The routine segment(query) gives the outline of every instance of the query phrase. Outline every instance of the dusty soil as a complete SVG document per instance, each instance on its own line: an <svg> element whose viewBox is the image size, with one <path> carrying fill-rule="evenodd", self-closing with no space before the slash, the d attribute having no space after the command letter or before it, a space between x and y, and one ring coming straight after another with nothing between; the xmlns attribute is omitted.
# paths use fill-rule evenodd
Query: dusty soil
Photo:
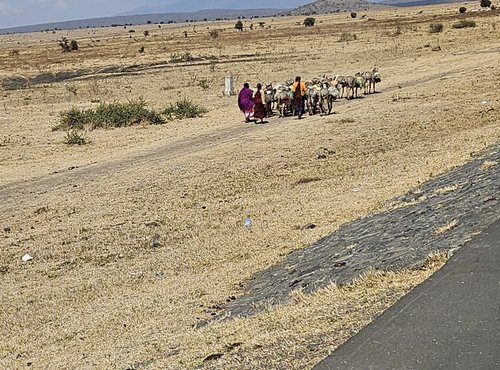
<svg viewBox="0 0 500 370"><path fill-rule="evenodd" d="M496 144L469 162L428 181L404 195L388 202L386 211L369 215L343 225L333 233L308 247L290 254L279 264L256 274L244 287L247 294L220 306L219 313L214 319L223 319L254 314L261 309L289 301L293 291L298 289L308 294L332 284L344 285L369 270L395 271L419 268L430 254L438 252L451 255L476 235L486 229L500 217L500 165L500 144ZM316 224L310 223L302 227L306 229L314 228ZM354 187L353 192L364 191Z"/></svg>
<svg viewBox="0 0 500 370"><path fill-rule="evenodd" d="M245 283L255 274L283 261L290 252L305 248L353 219L384 210L388 201L471 159L471 155L499 142L499 18L496 12L458 13L459 3L450 5L359 13L355 21L346 14L318 16L315 27L302 27L303 17L289 17L254 20L254 29L239 33L232 22L134 27L135 33L119 28L1 36L0 43L0 80L23 77L28 88L0 91L0 299L0 368L149 368L190 369L198 366L228 368L309 368L435 270L442 262L428 263L424 269L387 273L374 273L346 287L329 286L311 295L294 291L294 300L251 317L195 328L198 322L211 318L220 304L243 295ZM333 115L308 117L303 120L270 118L265 125L244 124L234 96L222 97L224 75L234 75L237 88L245 82L281 82L300 74L306 79L325 74L352 74L379 66L383 80L377 87L379 92L356 100L336 102ZM204 117L151 126L89 131L90 144L76 147L63 144L64 132L52 131L62 112L72 107L89 108L105 101L125 101L142 96L151 108L160 109L184 96L210 109ZM79 41L80 51L61 54L56 43L63 36ZM450 26L463 16L476 20L476 28L454 29ZM73 77L58 82L30 83L47 74ZM444 32L433 35L428 32L430 22L443 22ZM185 63L171 63L175 56L189 53L196 59ZM344 31L357 34L357 41L338 42ZM247 216L254 220L251 229L242 224ZM222 29L218 38L210 37L209 30ZM20 258L28 252L34 258L25 264ZM210 87L205 91L199 83L206 80Z"/></svg>

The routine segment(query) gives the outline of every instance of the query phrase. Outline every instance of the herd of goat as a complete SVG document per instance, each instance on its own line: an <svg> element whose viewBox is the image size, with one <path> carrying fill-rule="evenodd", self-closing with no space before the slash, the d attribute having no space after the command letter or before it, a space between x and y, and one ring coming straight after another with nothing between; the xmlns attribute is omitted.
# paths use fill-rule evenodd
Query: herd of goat
<svg viewBox="0 0 500 370"><path fill-rule="evenodd" d="M306 83L305 107L308 113L312 115L319 111L322 114L330 114L333 106L333 101L344 96L348 99L357 98L359 89L363 89L365 95L375 92L375 85L382 80L377 67L371 71L362 73L358 72L353 76L337 76L330 78L324 76L320 78L315 78ZM286 83L274 85L268 84L264 90L266 110L269 117L273 114L273 107L276 106L278 110L280 118L290 114L295 116L295 108L293 102L292 81Z"/></svg>

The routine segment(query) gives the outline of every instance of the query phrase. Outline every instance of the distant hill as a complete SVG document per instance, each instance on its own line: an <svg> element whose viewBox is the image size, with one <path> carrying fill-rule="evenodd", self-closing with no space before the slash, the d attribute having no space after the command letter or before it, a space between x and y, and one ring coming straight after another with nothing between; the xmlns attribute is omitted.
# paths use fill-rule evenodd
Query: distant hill
<svg viewBox="0 0 500 370"><path fill-rule="evenodd" d="M58 29L58 30L71 29L101 27L107 27L115 25L132 25L152 23L176 23L190 21L198 21L224 19L250 18L255 17L272 16L287 12L291 9L275 9L268 8L264 9L216 9L204 10L193 12L152 14L109 17L77 20L16 27L0 29L0 34L14 33L35 32Z"/></svg>
<svg viewBox="0 0 500 370"><path fill-rule="evenodd" d="M243 3L239 0L225 0L221 2L228 6L232 6L236 9L210 9L193 12L160 12L165 9L181 9L183 5L169 6L155 6L139 8L129 13L144 13L140 15L122 15L110 17L76 20L7 28L0 29L0 34L34 32L38 32L50 30L60 30L84 28L91 28L152 23L172 23L225 19L247 18L283 15L305 15L374 9L378 9L387 6L419 6L444 3L463 2L459 0L385 0L381 2L377 0L371 2L364 0L320 0L291 9L295 4L304 2L300 0L276 0L272 2L272 6L287 4L291 7L283 8L237 9ZM270 4L270 0L254 0L258 4ZM210 4L219 4L216 0Z"/></svg>
<svg viewBox="0 0 500 370"><path fill-rule="evenodd" d="M266 9L272 6L272 8L288 9L292 9L300 5L310 2L306 0L275 0L271 1L267 0L253 0L249 2L238 0L185 0L179 1L169 1L170 4L166 5L152 5L136 8L129 11L118 14L119 16L124 15L151 14L186 12L191 12L195 9L245 9L249 8L250 3L252 8Z"/></svg>
<svg viewBox="0 0 500 370"><path fill-rule="evenodd" d="M432 5L438 4L455 3L462 3L465 1L461 0L385 0L381 2L381 4L389 6L402 7L417 6ZM477 2L479 5L479 0Z"/></svg>
<svg viewBox="0 0 500 370"><path fill-rule="evenodd" d="M371 9L379 9L385 7L382 5L364 0L319 0L309 4L303 5L287 13L291 15L306 15L319 14L339 12L352 11L366 10Z"/></svg>

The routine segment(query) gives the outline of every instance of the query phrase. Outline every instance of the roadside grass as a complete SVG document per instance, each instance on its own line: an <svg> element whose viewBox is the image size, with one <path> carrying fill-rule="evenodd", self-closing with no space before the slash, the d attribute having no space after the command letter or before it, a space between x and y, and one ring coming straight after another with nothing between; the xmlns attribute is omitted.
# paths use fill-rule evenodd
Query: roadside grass
<svg viewBox="0 0 500 370"><path fill-rule="evenodd" d="M312 294L306 294L299 289L291 293L291 302L251 317L212 323L199 330L192 330L184 334L181 340L183 351L171 359L190 368L218 369L223 368L253 369L276 368L299 369L310 368L374 319L417 285L425 280L446 263L447 259L446 253L431 253L421 268L404 270L397 272L371 270L364 273L350 284L343 286L331 285Z"/></svg>
<svg viewBox="0 0 500 370"><path fill-rule="evenodd" d="M452 230L453 229L458 225L458 221L455 219L444 225L440 227L438 227L435 231L436 235L441 235L448 231Z"/></svg>
<svg viewBox="0 0 500 370"><path fill-rule="evenodd" d="M488 160L482 164L481 169L484 171L488 170L493 167L497 165L498 163L496 161L492 161Z"/></svg>
<svg viewBox="0 0 500 370"><path fill-rule="evenodd" d="M445 186L435 190L432 195L434 196L439 195L441 195L458 190L460 185L454 184L452 185Z"/></svg>

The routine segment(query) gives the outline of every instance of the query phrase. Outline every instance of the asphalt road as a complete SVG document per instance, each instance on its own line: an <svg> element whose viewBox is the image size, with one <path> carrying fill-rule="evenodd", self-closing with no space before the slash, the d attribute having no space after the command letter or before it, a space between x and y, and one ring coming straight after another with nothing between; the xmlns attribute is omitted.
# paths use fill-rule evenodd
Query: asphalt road
<svg viewBox="0 0 500 370"><path fill-rule="evenodd" d="M416 288L391 308L317 365L313 370L372 369L452 369L456 370L487 369L500 369L500 217L486 230L460 249L445 266L425 282Z"/></svg>

